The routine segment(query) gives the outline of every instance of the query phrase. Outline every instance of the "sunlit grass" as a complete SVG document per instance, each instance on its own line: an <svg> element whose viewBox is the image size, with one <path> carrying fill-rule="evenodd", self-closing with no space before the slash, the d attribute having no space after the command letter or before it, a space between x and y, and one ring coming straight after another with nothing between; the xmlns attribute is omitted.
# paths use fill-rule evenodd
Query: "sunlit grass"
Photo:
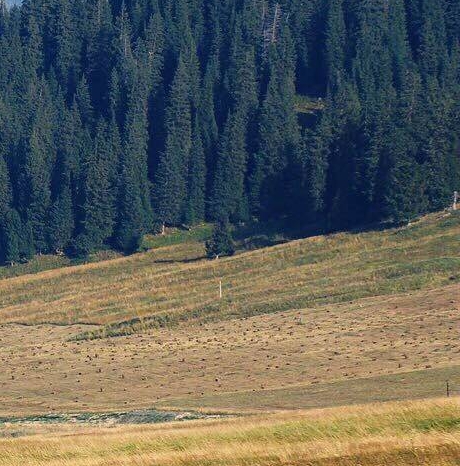
<svg viewBox="0 0 460 466"><path fill-rule="evenodd" d="M225 465L229 466L328 465L394 466L428 464L432 466L459 465L460 451L460 404L455 400L434 400L434 401L348 407L306 412L289 412L273 415L150 426L130 426L110 428L94 427L79 429L76 435L50 433L43 435L38 427L35 436L0 440L0 464L11 466L26 464L32 466L47 464L57 466L113 465L117 464L144 466L157 465L182 466Z"/></svg>
<svg viewBox="0 0 460 466"><path fill-rule="evenodd" d="M85 323L105 325L92 336L107 336L141 331L145 328L176 324L185 320L203 320L208 321L314 307L325 304L346 302L368 297L393 294L441 286L460 279L458 240L460 232L460 215L443 213L429 216L409 227L393 230L346 233L310 238L239 254L234 257L211 261L205 260L204 240L210 231L207 224L190 232L177 231L165 236L146 238L146 245L155 248L147 252L102 262L44 272L35 275L0 280L0 313L3 322L72 324ZM222 279L224 299L218 300L218 284Z"/></svg>

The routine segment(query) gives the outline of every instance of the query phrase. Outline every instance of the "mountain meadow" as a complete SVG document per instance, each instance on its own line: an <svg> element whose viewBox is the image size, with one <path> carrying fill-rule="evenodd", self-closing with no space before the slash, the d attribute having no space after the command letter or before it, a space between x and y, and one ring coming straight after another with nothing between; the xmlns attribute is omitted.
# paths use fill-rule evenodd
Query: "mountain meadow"
<svg viewBox="0 0 460 466"><path fill-rule="evenodd" d="M460 1L445 0L0 0L0 466L460 466L460 196Z"/></svg>

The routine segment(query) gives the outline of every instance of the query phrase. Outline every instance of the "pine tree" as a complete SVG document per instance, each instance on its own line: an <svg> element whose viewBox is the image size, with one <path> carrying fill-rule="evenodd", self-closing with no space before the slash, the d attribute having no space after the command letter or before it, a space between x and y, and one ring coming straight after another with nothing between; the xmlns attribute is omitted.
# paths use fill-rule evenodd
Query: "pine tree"
<svg viewBox="0 0 460 466"><path fill-rule="evenodd" d="M2 219L11 207L12 199L12 189L10 180L9 171L5 162L1 156L0 158L0 220Z"/></svg>
<svg viewBox="0 0 460 466"><path fill-rule="evenodd" d="M12 265L20 260L20 238L22 227L22 223L18 213L13 209L9 209L0 223L0 237L2 241L0 245L0 258L3 263Z"/></svg>
<svg viewBox="0 0 460 466"><path fill-rule="evenodd" d="M347 49L347 35L343 7L343 0L329 0L329 4L327 24L326 41L326 59L328 80L329 92L336 92L337 88L341 85L344 78L346 53Z"/></svg>
<svg viewBox="0 0 460 466"><path fill-rule="evenodd" d="M67 181L60 186L60 191L56 199L53 203L50 209L49 222L49 247L51 251L58 253L64 252L70 243L74 230L74 219L73 212L72 195L69 182Z"/></svg>
<svg viewBox="0 0 460 466"><path fill-rule="evenodd" d="M232 256L235 252L235 248L229 224L227 221L223 220L216 223L211 239L206 243L206 249L207 257L211 259L216 259L222 256Z"/></svg>
<svg viewBox="0 0 460 466"><path fill-rule="evenodd" d="M192 142L192 147L190 155L187 201L185 213L185 220L187 224L196 224L205 220L205 201L206 179L206 164L204 151L200 131L200 125L196 117L194 124Z"/></svg>
<svg viewBox="0 0 460 466"><path fill-rule="evenodd" d="M91 250L99 248L112 236L115 218L115 200L112 193L111 186L111 168L114 162L111 158L111 149L107 126L104 121L100 121L97 128L93 149L89 152L88 157L83 166L85 175L82 192L83 196L83 219L81 227L81 231L85 234Z"/></svg>
<svg viewBox="0 0 460 466"><path fill-rule="evenodd" d="M155 183L155 210L158 220L164 224L178 224L183 220L187 189L187 168L189 164L190 152L192 144L190 83L185 62L181 55L175 76L171 86L166 116L166 147L158 165Z"/></svg>

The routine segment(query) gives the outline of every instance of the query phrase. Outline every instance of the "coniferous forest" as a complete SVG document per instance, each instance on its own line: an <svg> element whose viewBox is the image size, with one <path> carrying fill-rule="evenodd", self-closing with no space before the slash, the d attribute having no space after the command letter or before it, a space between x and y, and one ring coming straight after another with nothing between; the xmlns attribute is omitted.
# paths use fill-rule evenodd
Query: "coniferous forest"
<svg viewBox="0 0 460 466"><path fill-rule="evenodd" d="M10 7L0 0L0 261L9 263L29 258L36 253L65 253L78 256L109 246L126 252L136 251L143 233L160 230L163 225L193 225L204 221L233 222L280 219L298 226L321 222L332 230L373 222L405 220L416 214L447 207L455 189L460 189L460 1L452 0L24 0L21 6Z"/></svg>

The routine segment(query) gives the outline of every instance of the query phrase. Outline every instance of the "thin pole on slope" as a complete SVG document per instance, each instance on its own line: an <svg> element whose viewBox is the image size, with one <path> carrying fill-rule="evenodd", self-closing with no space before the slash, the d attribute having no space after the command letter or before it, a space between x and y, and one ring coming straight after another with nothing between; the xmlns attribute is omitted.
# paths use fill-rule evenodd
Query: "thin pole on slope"
<svg viewBox="0 0 460 466"><path fill-rule="evenodd" d="M219 283L219 299L222 299L223 295L222 284L222 280L220 280Z"/></svg>

